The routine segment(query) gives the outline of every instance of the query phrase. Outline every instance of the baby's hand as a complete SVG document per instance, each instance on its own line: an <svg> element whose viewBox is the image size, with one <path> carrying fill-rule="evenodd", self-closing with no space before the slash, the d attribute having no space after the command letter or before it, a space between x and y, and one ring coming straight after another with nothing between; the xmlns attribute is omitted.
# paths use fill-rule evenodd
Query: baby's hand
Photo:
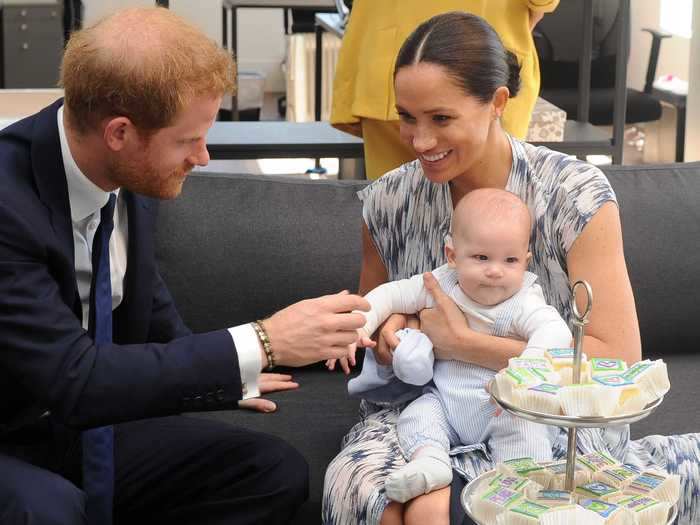
<svg viewBox="0 0 700 525"><path fill-rule="evenodd" d="M350 372L350 366L356 366L356 350L358 345L360 346L373 348L376 344L363 329L358 329L358 338L356 342L348 345L348 356L340 359L330 359L326 361L326 365L329 370L334 370L338 360L343 371L347 376Z"/></svg>
<svg viewBox="0 0 700 525"><path fill-rule="evenodd" d="M359 346L364 347L373 348L376 346L376 342L372 340L363 327L357 330L358 336L357 343L356 341L355 347ZM353 351L353 359L354 357L354 353L356 347Z"/></svg>

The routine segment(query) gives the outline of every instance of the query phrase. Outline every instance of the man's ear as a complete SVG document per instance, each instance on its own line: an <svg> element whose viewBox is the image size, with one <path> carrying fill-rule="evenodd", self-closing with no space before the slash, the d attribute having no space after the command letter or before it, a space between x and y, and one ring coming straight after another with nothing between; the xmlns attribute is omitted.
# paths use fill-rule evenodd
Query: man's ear
<svg viewBox="0 0 700 525"><path fill-rule="evenodd" d="M104 129L103 136L106 146L111 150L117 152L123 149L130 135L136 131L132 123L129 118L122 116L106 119L104 122Z"/></svg>
<svg viewBox="0 0 700 525"><path fill-rule="evenodd" d="M451 268L456 268L455 255L455 251L451 243L452 242L446 242L444 248L445 255L448 262L448 266Z"/></svg>

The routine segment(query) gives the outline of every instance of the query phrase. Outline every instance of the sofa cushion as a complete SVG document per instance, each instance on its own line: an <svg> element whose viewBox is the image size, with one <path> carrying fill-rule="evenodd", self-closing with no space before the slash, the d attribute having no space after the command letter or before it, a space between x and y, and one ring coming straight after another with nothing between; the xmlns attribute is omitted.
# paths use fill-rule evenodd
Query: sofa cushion
<svg viewBox="0 0 700 525"><path fill-rule="evenodd" d="M700 292L700 231L700 163L639 166L609 166L605 171L617 195L620 207L625 254L639 318L644 357L653 357L697 352L698 338L698 323L700 319L700 301L696 294Z"/></svg>
<svg viewBox="0 0 700 525"><path fill-rule="evenodd" d="M189 177L179 198L161 204L157 226L156 251L159 268L186 323L195 333L239 324L267 316L296 301L346 289L357 290L361 258L361 204L355 193L367 183L360 181L312 181L293 177L215 174L196 172Z"/></svg>

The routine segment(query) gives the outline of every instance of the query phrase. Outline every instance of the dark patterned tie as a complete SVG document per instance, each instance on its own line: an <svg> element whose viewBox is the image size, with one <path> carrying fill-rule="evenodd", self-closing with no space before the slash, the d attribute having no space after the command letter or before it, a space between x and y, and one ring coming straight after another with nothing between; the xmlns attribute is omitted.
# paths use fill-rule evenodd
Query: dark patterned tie
<svg viewBox="0 0 700 525"><path fill-rule="evenodd" d="M107 426L87 430L82 433L83 471L83 488L87 497L86 508L87 524L92 525L111 525L114 487L114 471L113 426ZM113 228L113 216L116 198L115 194L110 194L109 201L101 210L101 219L93 241L92 262L93 269L88 327L88 331L93 338L96 345L112 342L112 296L110 272L109 241Z"/></svg>

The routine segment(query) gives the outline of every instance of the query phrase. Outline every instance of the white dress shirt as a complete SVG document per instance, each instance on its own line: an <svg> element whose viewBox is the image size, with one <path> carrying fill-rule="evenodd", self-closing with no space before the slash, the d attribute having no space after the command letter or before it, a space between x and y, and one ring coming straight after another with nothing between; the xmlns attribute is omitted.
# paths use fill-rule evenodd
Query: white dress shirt
<svg viewBox="0 0 700 525"><path fill-rule="evenodd" d="M75 266L78 291L82 306L82 326L86 331L88 327L90 290L92 274L92 245L95 233L100 222L100 211L109 199L109 193L104 191L88 179L77 165L70 150L63 121L63 106L57 112L58 127L63 161L66 176L73 231ZM116 309L121 303L124 293L123 283L127 265L128 227L128 217L125 202L118 188L114 192L117 197L114 219L114 228L109 244L112 299L112 310ZM237 352L242 385L243 399L259 396L258 379L261 367L261 344L251 324L244 324L229 329Z"/></svg>

